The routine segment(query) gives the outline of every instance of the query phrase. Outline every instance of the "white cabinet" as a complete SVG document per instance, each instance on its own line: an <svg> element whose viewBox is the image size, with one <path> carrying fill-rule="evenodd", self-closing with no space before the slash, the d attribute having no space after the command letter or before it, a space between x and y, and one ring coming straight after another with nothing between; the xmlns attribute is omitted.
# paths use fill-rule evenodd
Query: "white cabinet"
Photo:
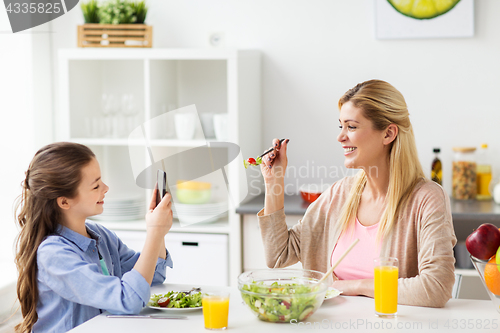
<svg viewBox="0 0 500 333"><path fill-rule="evenodd" d="M229 49L77 49L59 50L59 107L56 114L57 124L56 129L57 139L77 142L88 145L96 154L100 164L103 179L110 187L107 197L111 198L126 194L143 197L145 203L149 201L151 190L137 185L138 173L166 156L171 156L196 147L207 146L223 156L229 156L229 148L219 147L216 139L205 137L199 121L193 140L178 140L174 131L175 124L169 121L160 123L151 120L172 110L194 104L201 119L209 114L228 114L228 142L236 144L240 148L238 157L204 178L199 179L213 183L213 197L222 202L227 202L227 213L220 214L218 222L210 224L199 224L183 227L175 220L171 233L179 232L221 234L227 235L228 251L225 258L212 257L205 259L210 263L220 262L227 263L229 285L235 285L237 277L242 272L241 222L234 210L248 195L248 185L242 161L244 156L250 156L262 150L260 139L260 93L260 55L258 51ZM144 220L124 221L115 219L101 222L113 230L145 230ZM190 165L178 165L175 174L181 176ZM140 140L129 136L137 129L144 135ZM149 177L147 185L151 188L156 180ZM184 261L180 253L175 262ZM175 184L175 179L169 178L169 183Z"/></svg>
<svg viewBox="0 0 500 333"><path fill-rule="evenodd" d="M247 214L249 215L243 215L243 265L244 271L247 271L259 269L268 269L265 258L265 253L257 217L254 213L253 215ZM303 217L296 215L287 215L286 220L288 228L290 228L297 223ZM287 268L302 268L302 264L299 262Z"/></svg>
<svg viewBox="0 0 500 333"><path fill-rule="evenodd" d="M228 266L228 235L224 234L174 233L166 234L165 240L167 248L173 260L173 269L167 268L167 274L166 283L200 285L208 285L227 286L229 277ZM146 237L146 232L136 231L115 231L118 237L130 248L138 252L142 251Z"/></svg>

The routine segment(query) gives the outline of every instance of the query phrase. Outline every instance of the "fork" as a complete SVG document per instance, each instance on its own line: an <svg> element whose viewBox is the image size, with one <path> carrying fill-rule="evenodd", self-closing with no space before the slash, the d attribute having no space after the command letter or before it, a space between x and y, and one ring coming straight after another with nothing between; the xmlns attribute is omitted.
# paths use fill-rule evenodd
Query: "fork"
<svg viewBox="0 0 500 333"><path fill-rule="evenodd" d="M273 151L275 149L273 148L270 149L266 151L262 154L259 156L261 158L267 154ZM280 140L280 144L287 139L284 138Z"/></svg>
<svg viewBox="0 0 500 333"><path fill-rule="evenodd" d="M191 290L187 291L180 291L183 293L187 296L188 295L192 293L193 292L197 292L201 291L201 288L199 287L193 287Z"/></svg>

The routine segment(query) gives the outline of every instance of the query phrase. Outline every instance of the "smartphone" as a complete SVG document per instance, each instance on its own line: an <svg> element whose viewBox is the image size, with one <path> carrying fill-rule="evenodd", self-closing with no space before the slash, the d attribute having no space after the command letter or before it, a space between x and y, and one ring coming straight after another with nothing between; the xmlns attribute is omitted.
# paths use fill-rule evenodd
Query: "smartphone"
<svg viewBox="0 0 500 333"><path fill-rule="evenodd" d="M158 205L167 192L170 192L168 187L166 171L165 173L163 170L158 170L157 173L157 190L158 188L156 200L156 205Z"/></svg>

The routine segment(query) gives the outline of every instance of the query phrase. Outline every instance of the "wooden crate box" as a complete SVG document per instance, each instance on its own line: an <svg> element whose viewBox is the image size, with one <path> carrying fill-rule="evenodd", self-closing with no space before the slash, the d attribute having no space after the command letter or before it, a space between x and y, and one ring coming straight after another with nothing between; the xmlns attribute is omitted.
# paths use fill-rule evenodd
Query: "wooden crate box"
<svg viewBox="0 0 500 333"><path fill-rule="evenodd" d="M119 24L115 25L111 24L86 24L78 26L78 47L127 47L152 48L152 26L141 24Z"/></svg>

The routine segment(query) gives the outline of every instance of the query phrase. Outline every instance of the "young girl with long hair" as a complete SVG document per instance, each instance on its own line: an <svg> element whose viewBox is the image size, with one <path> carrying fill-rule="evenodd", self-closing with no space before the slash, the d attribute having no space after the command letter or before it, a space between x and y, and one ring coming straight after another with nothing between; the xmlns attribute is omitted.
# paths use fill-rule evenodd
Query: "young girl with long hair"
<svg viewBox="0 0 500 333"><path fill-rule="evenodd" d="M347 295L357 295L374 296L373 271L373 259L377 257L397 257L399 261L398 302L402 304L435 307L442 307L450 299L454 280L454 264L453 247L456 242L452 221L449 199L442 187L425 178L417 153L414 135L406 103L401 93L389 83L379 80L371 80L359 84L345 93L339 100L340 118L340 133L337 138L344 151L344 165L348 168L361 169L355 176L343 178L334 184L309 206L302 220L292 228L287 230L284 211L284 176L287 164L287 140L280 147L278 139L274 140L274 150L263 158L261 168L266 186L264 209L257 213L266 252L266 259L269 267L285 267L301 261L304 268L326 272L356 238L361 240L337 267L331 279L332 285Z"/></svg>
<svg viewBox="0 0 500 333"><path fill-rule="evenodd" d="M165 280L166 266L172 267L171 259L165 248L164 237L172 226L171 202L168 193L157 207L154 192L146 217L147 238L142 253L137 253L130 249L112 232L100 225L86 220L90 216L102 213L105 195L109 188L102 180L99 165L92 151L87 147L79 144L62 142L47 145L36 153L27 170L20 201L17 208L20 231L17 241L16 263L19 274L17 292L24 320L16 327L16 332L65 332L105 311L118 314L137 314L149 301L150 285L161 283Z"/></svg>

